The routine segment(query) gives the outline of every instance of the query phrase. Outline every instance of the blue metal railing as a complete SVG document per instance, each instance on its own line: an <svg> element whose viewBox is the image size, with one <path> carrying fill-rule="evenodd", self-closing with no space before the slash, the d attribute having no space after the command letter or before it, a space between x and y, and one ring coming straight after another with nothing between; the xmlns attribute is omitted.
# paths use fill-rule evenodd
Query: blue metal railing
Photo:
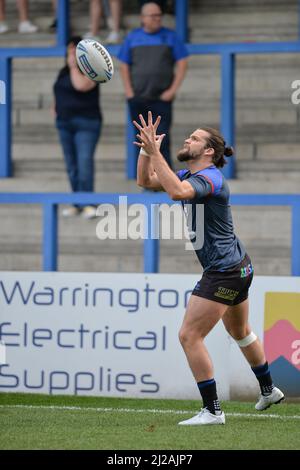
<svg viewBox="0 0 300 470"><path fill-rule="evenodd" d="M165 203L169 204L174 203L167 194L146 192L141 194L104 194L74 193L70 194L60 193L0 193L0 204L43 204L43 267L44 271L57 271L58 245L58 228L57 207L61 204L110 204L119 205L121 196L126 196L128 205L138 203L144 205L147 211L148 223L148 227L153 227L152 222L156 223L157 205ZM274 194L236 194L231 196L231 204L242 206L290 206L292 213L291 242L291 274L294 276L300 276L300 194L296 195ZM159 272L159 240L155 238L144 239L144 272L149 273Z"/></svg>

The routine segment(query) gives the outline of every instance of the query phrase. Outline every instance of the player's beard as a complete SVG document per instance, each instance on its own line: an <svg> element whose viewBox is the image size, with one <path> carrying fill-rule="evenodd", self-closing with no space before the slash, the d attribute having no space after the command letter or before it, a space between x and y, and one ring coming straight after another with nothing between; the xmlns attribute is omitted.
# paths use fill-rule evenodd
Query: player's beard
<svg viewBox="0 0 300 470"><path fill-rule="evenodd" d="M186 162L190 161L195 160L199 157L196 156L191 154L187 148L183 148L178 152L177 157L178 161L182 162Z"/></svg>

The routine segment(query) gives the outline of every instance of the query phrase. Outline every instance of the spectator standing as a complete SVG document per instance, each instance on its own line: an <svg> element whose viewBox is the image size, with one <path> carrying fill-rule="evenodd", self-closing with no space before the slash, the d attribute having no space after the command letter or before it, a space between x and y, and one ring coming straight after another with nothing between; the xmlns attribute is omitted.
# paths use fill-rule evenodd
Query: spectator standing
<svg viewBox="0 0 300 470"><path fill-rule="evenodd" d="M170 128L172 121L172 106L176 93L182 82L186 73L188 52L185 46L173 30L166 28L162 26L162 11L159 5L154 2L148 2L141 8L141 17L142 27L134 30L127 36L121 49L118 58L121 62L121 73L128 102L132 120L137 120L140 113L146 118L148 110L152 111L154 120L159 114L161 118L159 129L159 134L167 134L162 143L161 151L168 164L172 167L170 148Z"/></svg>
<svg viewBox="0 0 300 470"><path fill-rule="evenodd" d="M17 0L17 5L19 17L18 33L34 33L38 31L38 27L29 21L28 16L28 0ZM0 0L0 34L7 33L10 29L5 20L5 0Z"/></svg>
<svg viewBox="0 0 300 470"><path fill-rule="evenodd" d="M94 155L97 143L100 136L102 120L101 112L99 102L99 86L81 73L76 61L76 47L82 38L78 36L70 38L67 48L67 55L66 64L60 71L54 86L56 119L56 123L62 147L68 175L71 186L73 192L92 192L94 189ZM76 215L82 212L83 217L88 218L93 218L96 214L96 208L90 205L85 207L79 206L73 206L64 210L63 215L68 216Z"/></svg>

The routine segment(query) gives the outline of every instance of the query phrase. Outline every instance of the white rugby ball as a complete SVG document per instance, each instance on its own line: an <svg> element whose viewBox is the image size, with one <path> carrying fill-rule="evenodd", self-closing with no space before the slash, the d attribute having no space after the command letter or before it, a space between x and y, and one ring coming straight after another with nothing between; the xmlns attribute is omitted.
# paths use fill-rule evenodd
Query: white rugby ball
<svg viewBox="0 0 300 470"><path fill-rule="evenodd" d="M108 82L112 78L114 71L114 67L112 59L110 55L103 45L96 41L92 39L84 39L79 42L76 48L76 57L78 65L83 74L92 80L98 83L104 83Z"/></svg>

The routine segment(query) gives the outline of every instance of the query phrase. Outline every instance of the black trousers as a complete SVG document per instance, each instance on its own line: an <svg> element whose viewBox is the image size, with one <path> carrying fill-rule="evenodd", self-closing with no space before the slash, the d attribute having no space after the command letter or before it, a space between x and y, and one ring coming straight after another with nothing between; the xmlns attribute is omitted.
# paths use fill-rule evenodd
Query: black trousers
<svg viewBox="0 0 300 470"><path fill-rule="evenodd" d="M168 102L160 100L147 100L135 97L128 100L132 120L139 122L139 114L142 114L147 123L148 115L148 111L151 111L153 116L153 120L156 120L157 116L161 115L161 121L158 130L158 134L166 134L161 146L161 152L167 162L172 169L173 167L171 158L170 145L170 129L172 121L172 102ZM139 150L137 146L136 151L137 151L136 155L138 156Z"/></svg>

